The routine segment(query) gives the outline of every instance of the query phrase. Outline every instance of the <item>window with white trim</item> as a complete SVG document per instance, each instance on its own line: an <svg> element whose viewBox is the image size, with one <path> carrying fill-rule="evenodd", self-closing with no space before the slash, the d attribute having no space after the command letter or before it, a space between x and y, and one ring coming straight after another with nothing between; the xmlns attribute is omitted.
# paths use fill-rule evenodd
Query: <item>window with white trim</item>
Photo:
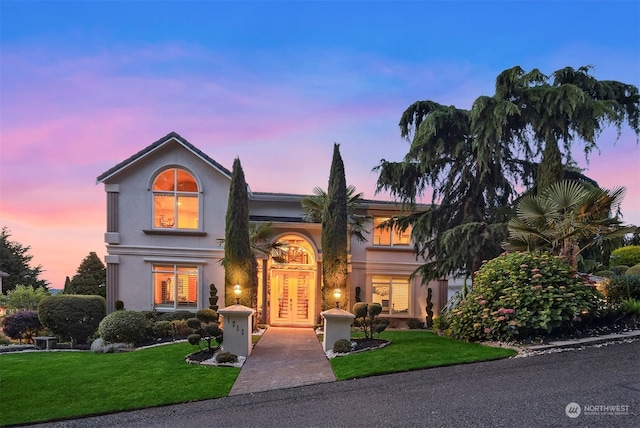
<svg viewBox="0 0 640 428"><path fill-rule="evenodd" d="M383 314L409 314L409 295L410 285L408 277L377 276L373 276L372 281L372 302L381 304Z"/></svg>
<svg viewBox="0 0 640 428"><path fill-rule="evenodd" d="M373 240L373 244L379 246L409 246L411 243L411 227L409 226L403 232L395 226L391 228L380 228L379 226L384 222L389 220L389 218L384 218L376 217L374 219Z"/></svg>
<svg viewBox="0 0 640 428"><path fill-rule="evenodd" d="M154 296L154 307L157 309L192 309L197 308L198 274L198 268L195 266L186 266L170 264L154 264L152 268L153 272Z"/></svg>
<svg viewBox="0 0 640 428"><path fill-rule="evenodd" d="M194 177L188 172L179 168L169 168L158 175L155 180L153 186L153 227L159 229L180 229L197 230L199 226L199 191L197 183Z"/></svg>

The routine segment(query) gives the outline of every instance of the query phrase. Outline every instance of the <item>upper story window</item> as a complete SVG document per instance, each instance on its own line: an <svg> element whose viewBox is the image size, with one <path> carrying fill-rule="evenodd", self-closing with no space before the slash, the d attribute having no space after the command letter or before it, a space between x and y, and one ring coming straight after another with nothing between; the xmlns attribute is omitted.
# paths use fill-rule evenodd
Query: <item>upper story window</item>
<svg viewBox="0 0 640 428"><path fill-rule="evenodd" d="M154 210L153 214L154 228L165 229L184 229L197 230L199 226L199 195L197 182L191 174L183 169L175 168L171 168L164 171L156 177L153 186L153 204Z"/></svg>
<svg viewBox="0 0 640 428"><path fill-rule="evenodd" d="M373 242L374 245L385 246L407 246L411 244L411 229L410 225L406 230L402 231L394 227L392 228L379 228L379 226L390 218L382 218L374 217Z"/></svg>

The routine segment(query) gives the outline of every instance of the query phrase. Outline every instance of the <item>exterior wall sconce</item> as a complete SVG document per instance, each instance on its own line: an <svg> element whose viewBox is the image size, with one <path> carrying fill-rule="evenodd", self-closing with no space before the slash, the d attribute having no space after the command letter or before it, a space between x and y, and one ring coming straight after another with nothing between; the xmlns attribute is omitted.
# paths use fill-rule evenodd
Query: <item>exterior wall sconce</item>
<svg viewBox="0 0 640 428"><path fill-rule="evenodd" d="M239 284L235 284L233 288L234 295L236 296L236 304L239 304L240 297L242 290L241 286Z"/></svg>
<svg viewBox="0 0 640 428"><path fill-rule="evenodd" d="M336 288L333 293L333 295L336 301L336 308L339 308L339 303L341 296L341 290L338 288Z"/></svg>

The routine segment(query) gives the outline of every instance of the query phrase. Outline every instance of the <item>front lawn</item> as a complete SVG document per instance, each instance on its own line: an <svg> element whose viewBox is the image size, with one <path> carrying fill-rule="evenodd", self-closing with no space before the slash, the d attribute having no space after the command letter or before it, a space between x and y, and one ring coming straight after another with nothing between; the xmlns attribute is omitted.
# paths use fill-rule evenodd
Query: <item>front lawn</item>
<svg viewBox="0 0 640 428"><path fill-rule="evenodd" d="M221 397L228 395L239 372L239 368L202 366L186 363L184 359L187 354L194 352L195 348L187 343L177 343L128 352L109 354L99 354L87 352L37 352L15 353L0 355L0 425L28 423L120 411Z"/></svg>
<svg viewBox="0 0 640 428"><path fill-rule="evenodd" d="M203 366L185 363L184 359L187 354L194 352L195 348L187 343L176 343L136 351L111 354L101 354L74 351L9 353L0 355L0 425L10 425L102 414L227 396L240 372L239 368ZM384 331L380 338L391 340L392 344L382 349L354 354L332 359L331 364L338 380L433 367L498 359L514 355L515 351L504 348L494 348L473 343L460 342L435 335L427 331L412 330L408 331Z"/></svg>
<svg viewBox="0 0 640 428"><path fill-rule="evenodd" d="M442 366L491 360L509 357L515 355L517 351L506 348L496 348L473 343L462 342L439 336L427 331L411 330L407 331L384 331L379 338L393 341L389 346L373 351L367 351L334 358L330 360L336 377L340 380L407 371Z"/></svg>

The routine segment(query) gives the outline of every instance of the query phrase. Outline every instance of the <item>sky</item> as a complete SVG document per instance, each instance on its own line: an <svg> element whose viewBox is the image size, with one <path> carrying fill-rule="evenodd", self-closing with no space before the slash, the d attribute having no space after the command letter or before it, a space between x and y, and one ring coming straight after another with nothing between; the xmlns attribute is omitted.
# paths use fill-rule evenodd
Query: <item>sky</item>
<svg viewBox="0 0 640 428"><path fill-rule="evenodd" d="M0 226L9 228L10 239L29 247L33 265L40 265L52 288L63 288L66 275L72 277L83 259L92 251L105 257L106 196L102 185L96 185L97 176L173 130L227 168L239 157L251 191L311 194L315 185L326 189L334 142L339 144L348 182L367 198L389 200L388 194L375 194L377 175L372 170L383 159L399 162L407 152L409 144L401 138L398 123L404 110L418 99L469 109L479 95L493 95L496 75L517 64L528 71L536 67L547 75L560 68L592 65L596 79L616 80L640 86L640 1L630 1L45 1L0 1ZM604 188L627 187L622 209L625 223L640 225L640 148L635 134L626 127L618 139L615 130L604 131L598 142L599 149L585 161L580 144L573 146L574 159Z"/></svg>

